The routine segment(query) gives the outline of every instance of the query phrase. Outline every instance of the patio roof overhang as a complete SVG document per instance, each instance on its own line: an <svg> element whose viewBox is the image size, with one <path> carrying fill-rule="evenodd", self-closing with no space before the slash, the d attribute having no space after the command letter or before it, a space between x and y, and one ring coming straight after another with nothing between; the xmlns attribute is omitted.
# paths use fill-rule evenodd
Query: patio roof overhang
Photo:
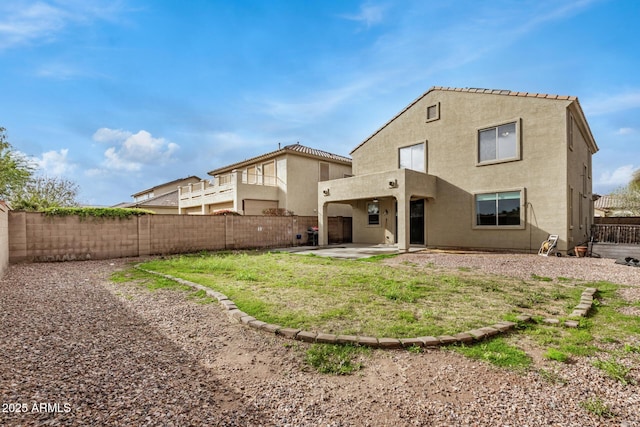
<svg viewBox="0 0 640 427"><path fill-rule="evenodd" d="M318 182L318 197L319 205L330 203L343 203L355 200L369 199L387 197L393 197L399 200L415 198L436 198L436 177L424 173L403 168L399 169L322 182Z"/></svg>

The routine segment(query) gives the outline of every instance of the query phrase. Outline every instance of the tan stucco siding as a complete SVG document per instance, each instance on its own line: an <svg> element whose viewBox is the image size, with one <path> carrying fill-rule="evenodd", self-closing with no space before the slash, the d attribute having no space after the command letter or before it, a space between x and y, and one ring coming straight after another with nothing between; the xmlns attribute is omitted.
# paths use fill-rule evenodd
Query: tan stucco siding
<svg viewBox="0 0 640 427"><path fill-rule="evenodd" d="M563 249L567 248L567 170L575 171L575 165L567 165L567 108L571 101L524 97L444 91L433 91L417 102L353 152L354 174L359 175L399 168L398 148L422 142L426 142L427 173L437 177L437 196L426 203L427 246L443 246L535 250L548 234L560 234ZM479 193L509 191L522 190L521 206L526 223L515 229L479 229L474 226L474 195ZM518 138L520 151L518 160L478 166L478 130L515 122L519 125ZM426 122L427 107L438 103L440 107L440 119ZM358 222L354 217L354 241L358 232L377 238L378 231L365 229L356 232Z"/></svg>
<svg viewBox="0 0 640 427"><path fill-rule="evenodd" d="M229 202L224 202L213 204L208 205L205 207L205 211L207 214L211 214L221 210L234 210L234 202L232 201L227 201Z"/></svg>
<svg viewBox="0 0 640 427"><path fill-rule="evenodd" d="M576 245L586 242L589 238L594 215L592 199L592 174L591 153L585 135L588 131L581 128L576 112L569 108L567 119L568 142L566 152L568 163L574 166L567 169L567 202L569 215L567 219L568 235L568 247L571 248Z"/></svg>
<svg viewBox="0 0 640 427"><path fill-rule="evenodd" d="M317 191L320 178L320 163L329 163L329 175L330 179L338 179L351 174L351 166L336 163L326 162L313 158L289 155L287 159L287 176L292 177L296 177L296 179L291 179L287 182L285 208L294 212L296 215L309 216L317 215L317 208L318 198ZM330 208L330 215L335 216L339 215L346 216L350 215L352 209L338 206Z"/></svg>

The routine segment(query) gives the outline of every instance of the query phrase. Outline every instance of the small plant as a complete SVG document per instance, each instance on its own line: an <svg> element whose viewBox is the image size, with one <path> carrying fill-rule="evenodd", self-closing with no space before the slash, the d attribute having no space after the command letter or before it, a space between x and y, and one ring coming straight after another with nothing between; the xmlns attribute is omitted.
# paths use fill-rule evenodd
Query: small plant
<svg viewBox="0 0 640 427"><path fill-rule="evenodd" d="M232 210L224 209L226 210L219 210L211 213L210 215L215 216L241 216L241 214L236 211Z"/></svg>
<svg viewBox="0 0 640 427"><path fill-rule="evenodd" d="M549 277L541 276L534 274L532 274L531 277L535 280L547 282L551 282L553 279Z"/></svg>
<svg viewBox="0 0 640 427"><path fill-rule="evenodd" d="M347 375L362 369L364 365L360 362L355 362L354 359L365 351L368 351L364 348L347 345L313 344L306 354L305 358L305 362L321 373L339 375Z"/></svg>
<svg viewBox="0 0 640 427"><path fill-rule="evenodd" d="M605 372L609 377L618 381L625 385L632 383L628 376L630 369L618 362L612 357L608 360L604 360L598 359L593 362L593 365L599 369Z"/></svg>
<svg viewBox="0 0 640 427"><path fill-rule="evenodd" d="M569 356L566 354L558 350L551 348L550 347L544 355L545 358L563 363L565 363L569 360Z"/></svg>
<svg viewBox="0 0 640 427"><path fill-rule="evenodd" d="M602 417L609 418L615 416L609 407L609 406L604 403L601 398L595 397L597 398L592 398L586 401L580 402L580 406L589 412L595 415Z"/></svg>
<svg viewBox="0 0 640 427"><path fill-rule="evenodd" d="M407 347L407 351L408 351L411 353L418 354L422 352L422 348L420 346L416 345L412 345L412 346Z"/></svg>
<svg viewBox="0 0 640 427"><path fill-rule="evenodd" d="M486 361L497 366L517 369L526 368L531 365L531 359L524 351L510 344L504 338L495 338L489 341L469 346L451 346L452 349L468 357Z"/></svg>
<svg viewBox="0 0 640 427"><path fill-rule="evenodd" d="M293 211L282 208L266 208L268 209L263 209L262 214L266 216L293 216L294 212Z"/></svg>
<svg viewBox="0 0 640 427"><path fill-rule="evenodd" d="M624 346L624 352L627 353L640 353L640 345L636 345L626 344Z"/></svg>
<svg viewBox="0 0 640 427"><path fill-rule="evenodd" d="M560 384L566 384L567 380L563 378L558 374L554 372L545 370L546 369L540 369L538 372L541 377L547 381L551 383Z"/></svg>
<svg viewBox="0 0 640 427"><path fill-rule="evenodd" d="M194 299L200 304L207 304L215 301L214 300L214 299L208 296L206 292L206 291L201 289L197 291L190 294L189 297L190 299Z"/></svg>

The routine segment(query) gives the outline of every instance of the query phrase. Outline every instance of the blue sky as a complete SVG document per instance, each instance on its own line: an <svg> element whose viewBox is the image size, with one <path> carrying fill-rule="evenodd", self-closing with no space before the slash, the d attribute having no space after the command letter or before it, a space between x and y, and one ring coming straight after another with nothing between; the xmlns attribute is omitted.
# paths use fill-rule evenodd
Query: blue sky
<svg viewBox="0 0 640 427"><path fill-rule="evenodd" d="M296 142L344 155L431 86L477 87L578 96L600 149L594 157L594 191L603 194L628 182L632 171L640 167L640 0L437 1L239 0L13 0L0 2L0 122L15 148L33 157L43 175L71 178L81 186L80 202L107 206L131 199L131 194L158 184L194 174L208 179L207 171Z"/></svg>

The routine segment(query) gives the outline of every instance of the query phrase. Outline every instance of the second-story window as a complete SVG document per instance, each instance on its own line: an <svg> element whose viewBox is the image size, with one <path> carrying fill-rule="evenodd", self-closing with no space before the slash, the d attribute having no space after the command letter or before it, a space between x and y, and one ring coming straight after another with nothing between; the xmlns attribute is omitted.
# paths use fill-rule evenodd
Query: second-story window
<svg viewBox="0 0 640 427"><path fill-rule="evenodd" d="M258 174L257 171L256 166L251 166L247 168L247 183L250 184L256 184L257 182L257 178Z"/></svg>
<svg viewBox="0 0 640 427"><path fill-rule="evenodd" d="M421 172L426 172L425 143L421 143L406 147L399 148L399 167L414 170Z"/></svg>
<svg viewBox="0 0 640 427"><path fill-rule="evenodd" d="M519 150L517 134L517 122L513 122L502 125L489 128L483 129L478 132L478 163L503 161L514 160L518 159L519 155Z"/></svg>
<svg viewBox="0 0 640 427"><path fill-rule="evenodd" d="M325 181L329 180L330 175L329 174L329 165L328 163L320 162L319 165L320 168L319 173L319 181Z"/></svg>

